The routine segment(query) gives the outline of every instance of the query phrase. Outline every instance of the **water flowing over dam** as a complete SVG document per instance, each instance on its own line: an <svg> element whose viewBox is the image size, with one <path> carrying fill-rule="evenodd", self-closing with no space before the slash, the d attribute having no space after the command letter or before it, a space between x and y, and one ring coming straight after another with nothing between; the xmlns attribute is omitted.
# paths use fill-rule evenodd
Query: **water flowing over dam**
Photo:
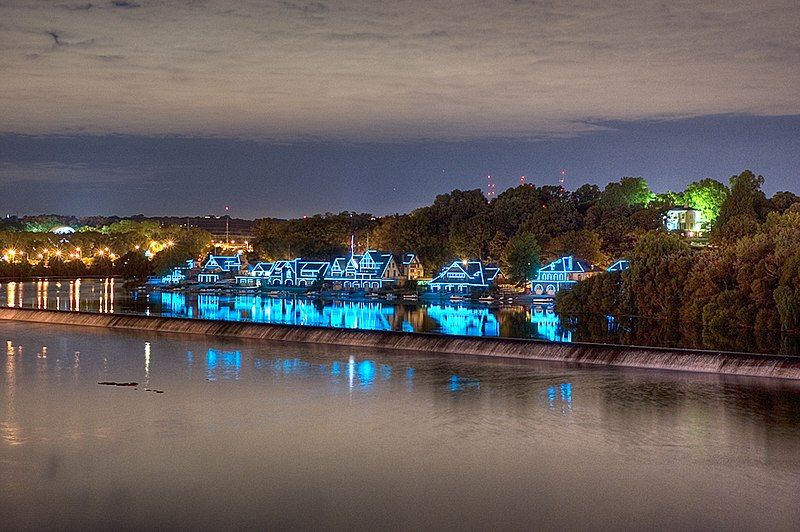
<svg viewBox="0 0 800 532"><path fill-rule="evenodd" d="M149 316L0 308L0 320L7 320L64 325L227 337L234 337L268 341L326 344L345 346L459 355L500 357L586 364L790 379L800 379L800 357L693 350L577 343L565 344L508 338L463 337L434 334L323 328L319 327L248 323L195 319L168 318Z"/></svg>

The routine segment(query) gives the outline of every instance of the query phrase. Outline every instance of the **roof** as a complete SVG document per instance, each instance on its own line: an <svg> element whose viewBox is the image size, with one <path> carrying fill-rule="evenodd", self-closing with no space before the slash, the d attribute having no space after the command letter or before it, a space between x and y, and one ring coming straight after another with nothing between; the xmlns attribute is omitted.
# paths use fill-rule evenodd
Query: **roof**
<svg viewBox="0 0 800 532"><path fill-rule="evenodd" d="M270 271L274 265L274 263L270 262L259 262L253 266L253 271Z"/></svg>
<svg viewBox="0 0 800 532"><path fill-rule="evenodd" d="M210 254L203 268L207 270L218 269L229 272L232 267L241 267L241 258L238 254L233 256L217 255Z"/></svg>
<svg viewBox="0 0 800 532"><path fill-rule="evenodd" d="M305 261L297 258L299 267L299 275L302 277L316 277L326 272L329 266L329 262L315 261Z"/></svg>
<svg viewBox="0 0 800 532"><path fill-rule="evenodd" d="M344 257L337 257L330 262L330 271L336 270L340 272L335 276L347 278L346 270L349 267L353 269L355 274L368 274L383 277L394 257L391 253L385 251L375 250L368 250L361 254L354 254Z"/></svg>
<svg viewBox="0 0 800 532"><path fill-rule="evenodd" d="M539 269L537 273L542 272L581 273L585 273L598 271L598 268L581 259L570 256L572 255L559 258L546 265Z"/></svg>
<svg viewBox="0 0 800 532"><path fill-rule="evenodd" d="M410 252L408 253L404 253L402 256L402 263L404 266L408 266L416 257L416 253Z"/></svg>
<svg viewBox="0 0 800 532"><path fill-rule="evenodd" d="M443 267L435 277L427 284L457 284L477 286L487 286L493 282L500 272L500 268L493 264L484 264L480 259L472 259L465 261L455 260L447 266ZM460 275L463 274L463 277L454 277L450 275Z"/></svg>
<svg viewBox="0 0 800 532"><path fill-rule="evenodd" d="M627 270L630 264L627 259L619 259L607 268L607 271L611 272Z"/></svg>

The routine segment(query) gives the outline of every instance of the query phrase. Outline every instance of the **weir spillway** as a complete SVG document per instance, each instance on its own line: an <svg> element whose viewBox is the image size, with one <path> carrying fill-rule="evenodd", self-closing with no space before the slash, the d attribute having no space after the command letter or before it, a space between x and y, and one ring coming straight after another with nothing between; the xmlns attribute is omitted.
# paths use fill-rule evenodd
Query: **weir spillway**
<svg viewBox="0 0 800 532"><path fill-rule="evenodd" d="M422 352L437 354L499 357L585 364L789 379L800 379L800 357L670 348L646 347L580 343L555 343L538 340L508 338L451 336L431 333L411 333L395 331L380 331L194 319L136 315L26 309L20 308L0 308L0 320L5 320L60 325L241 338L274 342L287 342L325 344L353 347Z"/></svg>

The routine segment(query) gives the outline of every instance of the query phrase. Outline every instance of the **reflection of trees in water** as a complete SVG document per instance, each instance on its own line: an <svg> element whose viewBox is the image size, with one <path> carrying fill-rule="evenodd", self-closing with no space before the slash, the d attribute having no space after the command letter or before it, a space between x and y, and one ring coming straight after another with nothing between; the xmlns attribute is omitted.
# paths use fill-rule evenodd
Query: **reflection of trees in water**
<svg viewBox="0 0 800 532"><path fill-rule="evenodd" d="M642 427L650 427L653 432L659 432L662 427L674 427L676 419L684 420L679 424L687 429L685 433L669 435L674 444L679 444L682 438L686 444L705 444L717 439L712 433L723 429L737 439L754 442L753 448L763 447L766 440L777 452L781 447L795 454L797 442L786 448L786 442L795 441L796 428L800 418L800 396L796 383L784 381L710 374L686 374L621 371L616 378L603 381L598 391L605 422L626 427L638 438ZM728 430L746 426L749 430ZM630 433L622 430L620 438Z"/></svg>
<svg viewBox="0 0 800 532"><path fill-rule="evenodd" d="M563 326L572 331L574 340L580 342L617 343L627 345L644 345L729 351L772 353L787 355L800 355L800 336L793 336L771 331L733 331L729 329L713 329L699 325L692 326L673 320L658 320L632 317L616 318L594 315L584 315L577 318L562 318Z"/></svg>

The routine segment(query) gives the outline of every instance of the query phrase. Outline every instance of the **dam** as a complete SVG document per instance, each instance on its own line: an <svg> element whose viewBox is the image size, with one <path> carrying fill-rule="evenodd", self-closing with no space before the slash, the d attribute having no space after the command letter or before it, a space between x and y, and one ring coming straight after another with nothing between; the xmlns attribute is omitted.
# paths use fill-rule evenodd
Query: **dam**
<svg viewBox="0 0 800 532"><path fill-rule="evenodd" d="M800 380L800 357L700 350L584 343L556 343L544 341L509 338L445 335L424 333L336 328L165 317L19 308L0 308L0 320L95 328L101 328L214 337L242 338L267 342L289 342L297 344L318 344L408 352L424 352L434 354L536 360L563 363L649 369Z"/></svg>

